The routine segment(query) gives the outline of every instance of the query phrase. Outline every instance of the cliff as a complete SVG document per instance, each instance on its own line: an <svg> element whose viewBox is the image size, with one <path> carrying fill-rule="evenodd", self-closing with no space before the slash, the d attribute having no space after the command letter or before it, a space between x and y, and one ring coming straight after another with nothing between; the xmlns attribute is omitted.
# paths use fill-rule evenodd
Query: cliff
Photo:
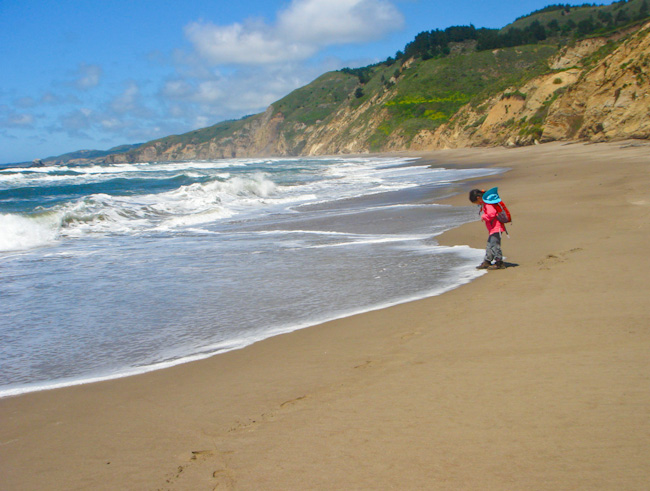
<svg viewBox="0 0 650 491"><path fill-rule="evenodd" d="M433 132L420 131L411 148L454 148L485 145L527 145L537 141L578 140L596 142L635 138L644 139L650 138L650 81L648 77L650 62L650 23L646 23L641 29L607 38L592 38L563 49L549 64L549 72L520 86L513 87L487 100L480 107L464 106L450 121Z"/></svg>
<svg viewBox="0 0 650 491"><path fill-rule="evenodd" d="M384 63L361 69L328 73L270 106L265 112L240 120L221 123L207 128L150 142L128 152L107 156L106 161L110 163L164 160L214 159L237 157L317 155L504 145L511 146L558 140L602 141L635 138L650 139L649 88L650 22L600 37L593 37L562 46L541 43L534 45L479 51L470 43L455 44L448 57L427 60L411 58L398 63Z"/></svg>

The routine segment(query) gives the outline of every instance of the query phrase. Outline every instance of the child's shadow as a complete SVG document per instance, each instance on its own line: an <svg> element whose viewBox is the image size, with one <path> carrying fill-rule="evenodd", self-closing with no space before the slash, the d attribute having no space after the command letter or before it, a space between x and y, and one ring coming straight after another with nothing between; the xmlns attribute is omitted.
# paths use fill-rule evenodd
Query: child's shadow
<svg viewBox="0 0 650 491"><path fill-rule="evenodd" d="M503 263L506 269L508 268L512 268L517 267L520 265L517 263L503 261L505 262Z"/></svg>

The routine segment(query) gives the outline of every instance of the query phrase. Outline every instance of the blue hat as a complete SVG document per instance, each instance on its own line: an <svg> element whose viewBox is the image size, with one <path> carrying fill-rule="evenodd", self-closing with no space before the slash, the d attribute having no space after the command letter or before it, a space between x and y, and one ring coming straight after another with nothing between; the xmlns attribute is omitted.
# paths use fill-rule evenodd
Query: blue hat
<svg viewBox="0 0 650 491"><path fill-rule="evenodd" d="M498 193L498 189L499 188L495 187L488 190L483 194L482 199L484 203L491 204L495 204L500 202L501 200Z"/></svg>

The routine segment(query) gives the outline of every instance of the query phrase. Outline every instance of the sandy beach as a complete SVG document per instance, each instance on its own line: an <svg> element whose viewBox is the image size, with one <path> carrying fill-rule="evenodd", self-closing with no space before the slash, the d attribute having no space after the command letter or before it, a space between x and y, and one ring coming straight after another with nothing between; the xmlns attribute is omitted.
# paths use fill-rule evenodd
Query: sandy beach
<svg viewBox="0 0 650 491"><path fill-rule="evenodd" d="M508 269L491 271L471 283L439 296L347 318L276 337L208 359L134 377L0 399L0 490L71 489L196 490L229 489L254 490L647 490L650 478L650 309L648 298L650 219L650 143L643 140L596 144L554 143L522 148L467 149L421 154L436 165L495 165L511 169L497 178L460 184L449 204L468 207L467 190L497 184L513 215L509 238L502 239ZM479 221L445 233L439 240L446 245L466 244L483 250L488 233Z"/></svg>

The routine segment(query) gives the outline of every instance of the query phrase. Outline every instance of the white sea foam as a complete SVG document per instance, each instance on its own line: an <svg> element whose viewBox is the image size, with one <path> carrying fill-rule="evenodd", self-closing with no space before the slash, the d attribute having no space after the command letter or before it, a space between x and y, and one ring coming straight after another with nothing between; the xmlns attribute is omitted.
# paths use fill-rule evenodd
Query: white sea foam
<svg viewBox="0 0 650 491"><path fill-rule="evenodd" d="M360 246L364 246L378 244L398 244L413 241L420 241L428 237L427 235L407 236L402 235L394 236L373 236L363 235L345 234L348 240L327 244L322 244L307 246L304 248L309 249L319 249L335 247ZM431 250L429 246L429 252Z"/></svg>
<svg viewBox="0 0 650 491"><path fill-rule="evenodd" d="M154 181L162 178L173 179L179 177L200 178L206 176L212 176L227 180L230 176L230 172L218 173L221 169L245 167L245 162L230 162L226 161L212 162L206 162L184 163L174 162L154 164L129 164L82 166L54 166L38 168L9 168L0 170L0 188L9 189L13 186L28 186L32 187L57 185L74 185L100 183L120 178L126 180L134 178Z"/></svg>
<svg viewBox="0 0 650 491"><path fill-rule="evenodd" d="M230 172L217 172L211 180L182 186L174 190L158 194L126 196L96 194L56 206L43 216L8 214L2 216L3 225L0 240L0 251L23 250L50 244L62 237L80 237L88 234L135 233L150 230L168 230L206 223L271 206L285 206L306 203L323 203L336 199L354 197L412 186L413 182L386 184L383 175L394 175L406 172L404 168L377 169L378 162L371 166L365 159L351 160L342 159L340 164L323 168L324 174L334 176L335 182L319 181L297 186L279 186L266 175L260 172L250 175L234 175ZM125 164L110 166L71 167L65 166L40 168L6 169L1 177L7 180L22 180L26 183L48 185L55 182L88 183L118 176L126 177L130 174L142 178L149 174L151 179L159 178L157 173L163 171L179 172L188 175L195 170L219 170L256 163L260 161L241 161L144 164ZM318 200L325 194L329 195L328 199ZM266 163L270 165L277 161L269 159Z"/></svg>
<svg viewBox="0 0 650 491"><path fill-rule="evenodd" d="M7 209L27 212L0 214L0 248L21 253L2 255L4 281L0 286L0 298L11 298L0 318L1 335L9 340L0 351L1 397L131 375L187 362L245 346L265 338L329 320L441 293L480 275L473 266L483 252L464 248L435 247L431 239L439 230L474 218L458 210L420 204L423 194L435 190L435 183L486 175L493 171L448 171L405 165L409 159L341 158L331 159L282 159L140 164L39 169L20 173L25 182L14 194L4 193ZM348 200L425 184L422 191ZM73 186L59 186L67 178Z"/></svg>
<svg viewBox="0 0 650 491"><path fill-rule="evenodd" d="M15 214L0 214L0 251L4 252L24 250L30 249L53 243L58 239L58 229L57 217L50 215L33 218Z"/></svg>
<svg viewBox="0 0 650 491"><path fill-rule="evenodd" d="M268 338L292 332L339 319L394 306L439 295L459 287L486 273L478 270L471 265L456 267L452 274L455 279L425 291L390 299L386 301L358 308L336 311L302 322L268 327L245 336L236 336L224 341L201 347L197 347L196 352L183 356L173 356L166 360L145 365L131 367L104 374L95 374L83 377L69 378L50 382L27 384L8 388L0 389L0 398L15 396L37 391L49 390L116 379L150 372L204 359L227 352L241 349ZM482 256L482 251L465 246L436 246L428 249L430 253L455 254L474 260Z"/></svg>
<svg viewBox="0 0 650 491"><path fill-rule="evenodd" d="M157 230L165 230L211 222L229 217L245 211L259 209L272 199L279 203L294 202L296 198L275 199L281 189L264 175L260 173L245 177L236 176L225 180L219 179L186 185L165 193L130 196L113 196L106 194L96 194L52 208L49 212L36 215L0 214L0 251L12 251L28 249L53 243L60 237L79 237L89 234L126 234Z"/></svg>
<svg viewBox="0 0 650 491"><path fill-rule="evenodd" d="M290 230L264 230L255 232L256 234L261 235L289 235L298 234L302 235L305 234L332 236L350 236L351 234L343 232L333 231L313 230L309 230L294 229Z"/></svg>

